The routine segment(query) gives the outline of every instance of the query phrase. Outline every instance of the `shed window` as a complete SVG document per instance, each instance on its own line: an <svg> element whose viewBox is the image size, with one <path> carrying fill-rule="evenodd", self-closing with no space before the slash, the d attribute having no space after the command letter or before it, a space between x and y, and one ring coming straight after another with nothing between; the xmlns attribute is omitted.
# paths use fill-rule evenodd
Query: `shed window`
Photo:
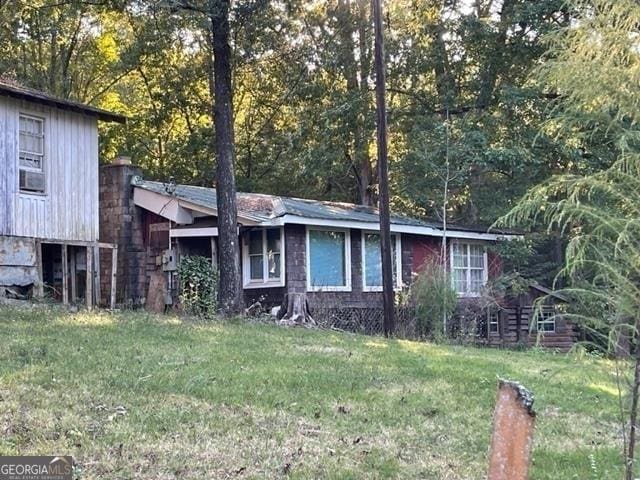
<svg viewBox="0 0 640 480"><path fill-rule="evenodd" d="M556 331L555 312L547 310L538 312L536 316L537 320L537 331L540 332L552 333Z"/></svg>
<svg viewBox="0 0 640 480"><path fill-rule="evenodd" d="M45 181L44 156L45 152L44 137L44 120L40 118L24 115L19 115L19 157L18 162L20 191L31 193L45 193Z"/></svg>
<svg viewBox="0 0 640 480"><path fill-rule="evenodd" d="M351 287L350 268L350 252L348 247L350 242L350 236L347 230L331 230L307 229L307 289L313 291L319 290L332 291L350 291Z"/></svg>
<svg viewBox="0 0 640 480"><path fill-rule="evenodd" d="M244 259L244 283L245 287L257 287L282 286L284 277L283 274L284 267L283 263L284 259L283 252L283 228L268 228L266 229L255 229L248 232L243 245Z"/></svg>
<svg viewBox="0 0 640 480"><path fill-rule="evenodd" d="M451 245L451 264L453 285L457 293L462 296L479 296L487 280L487 269L486 252L484 246L480 244L455 242Z"/></svg>
<svg viewBox="0 0 640 480"><path fill-rule="evenodd" d="M380 237L379 233L363 232L362 237L363 278L363 289L366 291L378 291L382 290L382 269L381 260ZM401 288L401 278L398 274L401 270L401 259L399 253L401 250L400 243L400 239L398 235L392 235L392 265L393 283L396 289Z"/></svg>
<svg viewBox="0 0 640 480"><path fill-rule="evenodd" d="M498 311L493 310L489 310L488 315L488 319L489 333L498 333L499 331L499 315Z"/></svg>

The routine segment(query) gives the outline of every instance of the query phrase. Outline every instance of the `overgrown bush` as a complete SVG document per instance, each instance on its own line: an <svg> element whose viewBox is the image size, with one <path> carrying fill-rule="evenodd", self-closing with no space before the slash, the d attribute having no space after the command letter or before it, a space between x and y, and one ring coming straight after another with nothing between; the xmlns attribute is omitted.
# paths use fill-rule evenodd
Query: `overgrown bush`
<svg viewBox="0 0 640 480"><path fill-rule="evenodd" d="M207 318L214 316L217 310L218 284L218 276L217 272L213 267L209 258L201 256L186 256L181 258L178 268L178 272L180 289L180 301L183 308L186 313Z"/></svg>
<svg viewBox="0 0 640 480"><path fill-rule="evenodd" d="M435 259L424 264L420 273L415 277L410 290L410 299L415 308L417 335L437 339L443 337L445 330L445 321L449 321L456 308L457 302L457 295L452 286L450 276L442 264Z"/></svg>

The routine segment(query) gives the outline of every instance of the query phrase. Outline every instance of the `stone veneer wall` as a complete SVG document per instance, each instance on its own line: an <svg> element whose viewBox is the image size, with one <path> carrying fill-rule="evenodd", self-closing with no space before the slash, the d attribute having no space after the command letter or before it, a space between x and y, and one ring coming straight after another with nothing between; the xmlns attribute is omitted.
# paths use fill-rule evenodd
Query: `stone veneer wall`
<svg viewBox="0 0 640 480"><path fill-rule="evenodd" d="M114 164L100 166L99 186L100 238L102 242L114 243L118 244L118 258L116 303L125 306L142 306L145 302L147 277L146 272L146 249L144 241L142 209L136 207L133 202L133 188L130 180L141 173L139 168L131 165ZM105 250L101 251L101 289L103 302L108 301L111 281L111 252Z"/></svg>

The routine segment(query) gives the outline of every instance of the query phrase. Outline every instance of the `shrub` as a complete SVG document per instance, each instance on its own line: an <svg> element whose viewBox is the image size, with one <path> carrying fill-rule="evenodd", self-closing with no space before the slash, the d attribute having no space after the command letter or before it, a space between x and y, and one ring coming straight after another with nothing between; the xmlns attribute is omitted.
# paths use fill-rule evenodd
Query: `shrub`
<svg viewBox="0 0 640 480"><path fill-rule="evenodd" d="M415 307L417 334L423 337L440 338L444 335L445 326L444 322L449 320L456 309L457 295L452 286L450 276L442 264L435 260L425 262L421 271L415 278L411 286L410 293L411 302Z"/></svg>
<svg viewBox="0 0 640 480"><path fill-rule="evenodd" d="M186 313L207 318L214 316L217 310L218 282L218 276L217 272L213 267L209 258L201 256L186 256L181 258L178 268L178 273L180 285L180 301Z"/></svg>

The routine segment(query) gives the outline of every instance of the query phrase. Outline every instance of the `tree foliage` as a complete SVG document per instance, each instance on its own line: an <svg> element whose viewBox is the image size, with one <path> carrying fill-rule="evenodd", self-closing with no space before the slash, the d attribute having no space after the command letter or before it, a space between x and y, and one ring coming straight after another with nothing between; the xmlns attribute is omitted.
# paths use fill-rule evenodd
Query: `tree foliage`
<svg viewBox="0 0 640 480"><path fill-rule="evenodd" d="M475 0L467 3L444 0L399 0L386 3L385 29L388 72L391 194L394 210L434 218L441 217L442 176L447 148L452 174L447 213L450 221L461 223L490 223L510 209L530 187L560 172L584 173L610 166L615 157L603 131L585 136L577 126L567 132L550 116L556 93L530 74L543 60L548 33L573 24L576 9L562 0ZM130 118L127 126L101 124L101 160L107 162L119 153L130 154L148 178L211 186L215 181L213 120L210 106L214 100L209 80L212 53L203 1L121 0L47 2L19 0L0 3L1 71L10 72L26 85L123 113ZM239 190L372 204L377 198L372 60L373 34L369 2L362 0L263 0L233 2L231 14L236 179Z"/></svg>
<svg viewBox="0 0 640 480"><path fill-rule="evenodd" d="M542 78L559 96L548 126L557 136L570 139L581 147L596 139L608 148L616 161L610 167L598 172L584 174L566 173L532 189L504 219L508 223L522 225L542 224L562 232L568 239L565 264L561 273L569 283L559 291L575 299L568 317L587 326L610 333L608 346L615 354L626 348L635 349L635 361L631 371L629 402L624 407L628 417L622 421L627 480L635 479L635 450L638 406L640 389L640 349L637 342L640 325L640 163L639 131L637 124L640 95L633 86L638 80L640 61L640 4L630 0L577 0L574 4L579 15L574 23L551 37L549 55L540 71Z"/></svg>
<svg viewBox="0 0 640 480"><path fill-rule="evenodd" d="M618 312L621 307L625 315L635 319L638 305L634 307L632 299L639 299L636 274L640 254L637 236L640 209L640 147L636 117L640 95L628 86L640 64L640 43L637 37L637 26L640 19L640 7L634 2L614 2L601 0L575 3L582 13L577 24L557 33L551 40L550 56L538 73L560 95L547 126L558 136L565 136L580 142L596 137L608 144L615 161L609 168L588 174L568 173L552 177L549 181L531 189L502 221L511 225L526 226L544 225L550 230L560 230L568 240L565 267L561 273L567 280L593 286L593 294L611 299L611 312ZM618 71L615 76L610 75L612 70Z"/></svg>

